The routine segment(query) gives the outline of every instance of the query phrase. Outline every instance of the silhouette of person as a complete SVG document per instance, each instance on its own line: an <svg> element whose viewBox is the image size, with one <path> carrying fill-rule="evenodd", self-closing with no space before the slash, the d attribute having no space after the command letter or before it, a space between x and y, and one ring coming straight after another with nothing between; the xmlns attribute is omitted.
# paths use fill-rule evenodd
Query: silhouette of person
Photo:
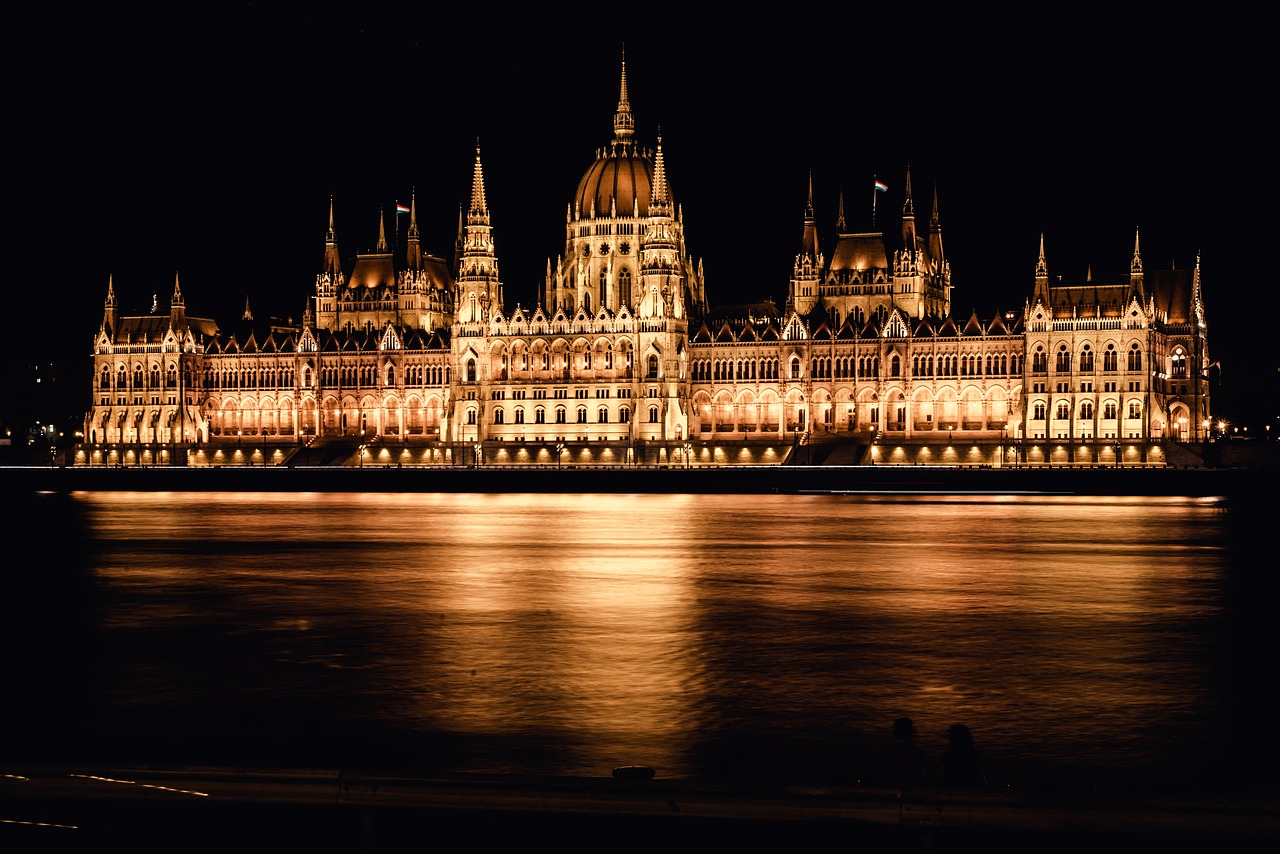
<svg viewBox="0 0 1280 854"><path fill-rule="evenodd" d="M893 740L887 747L883 757L882 777L885 783L890 786L903 787L924 785L929 782L928 763L925 753L915 742L916 731L913 720L908 717L900 717L893 723Z"/></svg>
<svg viewBox="0 0 1280 854"><path fill-rule="evenodd" d="M985 788L988 784L979 752L976 750L970 728L962 723L950 726L948 733L949 747L941 754L941 785L945 787L966 788Z"/></svg>

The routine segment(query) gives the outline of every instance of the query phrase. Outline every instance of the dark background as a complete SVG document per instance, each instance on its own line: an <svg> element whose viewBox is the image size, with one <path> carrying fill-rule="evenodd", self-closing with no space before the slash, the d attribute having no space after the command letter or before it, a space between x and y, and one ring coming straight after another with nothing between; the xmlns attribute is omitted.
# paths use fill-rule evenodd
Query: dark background
<svg viewBox="0 0 1280 854"><path fill-rule="evenodd" d="M166 311L176 273L190 313L232 324L248 305L256 316L301 317L320 266L332 197L338 243L348 261L375 244L380 213L397 243L395 203L415 195L425 250L451 259L460 211L469 200L475 145L479 142L507 307L533 305L548 264L563 251L567 206L579 178L611 135L623 45L637 138L651 148L661 128L670 183L684 214L688 249L703 262L712 304L784 299L812 177L815 213L828 253L842 194L849 229L870 230L874 178L890 185L877 199L877 226L896 233L909 167L919 226L927 227L936 188L957 317L1021 308L1029 296L1042 233L1051 276L1123 282L1138 232L1146 270L1202 264L1211 353L1223 365L1214 413L1259 435L1276 417L1277 358L1266 339L1280 303L1267 269L1276 244L1265 212L1274 190L1263 81L1265 53L1254 49L1254 26L1210 12L1133 22L1094 9L1021 21L979 13L787 12L783 23L727 6L711 26L656 16L640 8L619 19L586 6L523 17L480 5L455 9L465 23L365 4L360 12L288 14L245 4L149 13L51 10L14 28L10 72L9 249L18 266L8 292L0 418L12 430L39 418L76 428L86 404L85 376L110 277L123 312Z"/></svg>

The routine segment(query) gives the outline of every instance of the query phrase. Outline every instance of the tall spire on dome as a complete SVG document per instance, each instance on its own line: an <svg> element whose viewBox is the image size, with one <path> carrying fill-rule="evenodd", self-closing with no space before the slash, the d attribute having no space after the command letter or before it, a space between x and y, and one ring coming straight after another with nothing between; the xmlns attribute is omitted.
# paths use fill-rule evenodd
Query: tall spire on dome
<svg viewBox="0 0 1280 854"><path fill-rule="evenodd" d="M380 210L379 219L379 236L376 248L377 251L382 252L386 252L388 247L385 237L385 217L384 212Z"/></svg>
<svg viewBox="0 0 1280 854"><path fill-rule="evenodd" d="M614 119L615 142L624 142L630 140L634 132L634 121L628 96L625 55L625 43L622 50L620 97Z"/></svg>

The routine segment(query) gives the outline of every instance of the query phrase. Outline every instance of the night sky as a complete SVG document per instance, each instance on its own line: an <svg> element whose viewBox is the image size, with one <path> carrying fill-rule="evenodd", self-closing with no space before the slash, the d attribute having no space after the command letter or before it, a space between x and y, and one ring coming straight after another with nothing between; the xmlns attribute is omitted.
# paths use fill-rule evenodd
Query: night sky
<svg viewBox="0 0 1280 854"><path fill-rule="evenodd" d="M1251 48L1249 26L1203 17L1144 23L1039 16L1035 22L874 12L799 14L789 24L739 17L731 30L652 18L643 7L619 23L585 6L518 21L491 7L460 8L467 24L389 11L288 16L245 5L169 17L96 10L15 30L17 54L7 78L11 99L11 251L21 275L9 288L9 307L32 321L7 343L85 367L110 275L125 312L146 312L155 294L164 311L177 273L189 312L233 322L248 303L256 315L301 316L321 262L331 196L339 247L348 258L375 245L380 212L396 242L394 204L415 194L425 250L450 258L460 210L469 200L474 146L479 142L507 306L534 304L547 264L563 251L566 204L597 149L611 138L623 45L638 139L651 147L660 130L673 194L684 211L687 247L704 265L712 304L784 299L812 176L816 219L829 252L841 193L850 229L870 229L874 179L890 185L877 199L877 226L897 228L909 166L919 225L927 226L936 188L957 316L1019 308L1030 294L1041 233L1052 276L1125 279L1137 230L1147 270L1202 263L1211 347L1227 385L1215 406L1238 420L1275 417L1275 405L1245 406L1244 388L1275 387L1276 357L1258 330L1280 309L1266 266L1275 242L1261 213L1275 186L1264 124L1263 57Z"/></svg>

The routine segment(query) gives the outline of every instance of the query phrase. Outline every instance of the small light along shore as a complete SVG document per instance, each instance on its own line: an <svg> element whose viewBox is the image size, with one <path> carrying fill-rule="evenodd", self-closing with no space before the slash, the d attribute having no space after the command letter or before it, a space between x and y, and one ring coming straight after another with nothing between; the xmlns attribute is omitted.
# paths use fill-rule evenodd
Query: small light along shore
<svg viewBox="0 0 1280 854"><path fill-rule="evenodd" d="M1275 472L1264 468L1077 468L1057 467L1011 468L923 466L766 466L668 467L634 466L510 467L480 465L429 467L372 466L216 467L0 467L0 484L9 495L39 491L63 492L86 491L374 492L776 494L1056 495L1237 497L1260 496Z"/></svg>

